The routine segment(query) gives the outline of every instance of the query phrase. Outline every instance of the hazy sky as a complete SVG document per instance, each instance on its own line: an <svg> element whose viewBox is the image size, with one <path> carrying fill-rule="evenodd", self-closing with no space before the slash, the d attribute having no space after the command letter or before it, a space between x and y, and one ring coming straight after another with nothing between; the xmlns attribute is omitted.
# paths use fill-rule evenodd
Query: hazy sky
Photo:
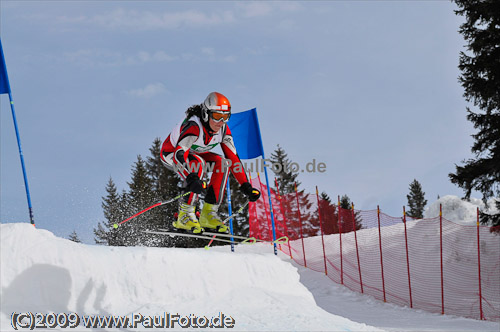
<svg viewBox="0 0 500 332"><path fill-rule="evenodd" d="M85 242L93 243L92 229L103 219L101 201L109 176L113 178L119 189L127 189L132 167L138 155L146 156L155 137L165 138L188 106L202 102L209 92L218 91L230 98L234 113L257 107L267 157L280 143L291 160L303 166L314 159L326 164L326 173L299 174L302 188L313 193L315 185L335 199L339 195L348 194L358 209L374 209L379 204L384 212L394 216L401 215L410 182L416 179L421 183L430 203L447 194L462 196L463 192L447 179L455 164L471 156L473 126L467 121L462 88L458 82L458 58L466 43L457 30L464 18L454 15L455 5L449 1L310 1L306 2L156 1L0 1L0 31L19 124L37 226L65 237L75 230ZM24 186L8 99L4 94L1 98L1 222L29 222Z"/></svg>

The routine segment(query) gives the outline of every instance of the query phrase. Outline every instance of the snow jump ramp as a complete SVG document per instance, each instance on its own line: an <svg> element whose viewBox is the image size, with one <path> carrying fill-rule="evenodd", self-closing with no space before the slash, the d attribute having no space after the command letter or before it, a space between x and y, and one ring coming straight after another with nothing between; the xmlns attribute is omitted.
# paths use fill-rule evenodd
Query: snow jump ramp
<svg viewBox="0 0 500 332"><path fill-rule="evenodd" d="M35 228L28 224L1 224L1 330L13 330L12 313L40 313L39 317L48 317L47 322L52 316L42 316L49 313L79 316L79 324L73 331L87 330L82 318L128 317L128 324L121 329L144 330L211 330L210 322L217 322L225 319L226 328L235 331L247 330L256 331L268 330L299 331L321 330L340 331L374 331L378 329L328 313L317 306L311 293L302 285L296 268L272 254L219 252L215 250L193 249L132 247L109 247L76 243L57 237L48 231ZM157 324L168 315L168 319L175 317L170 326L148 326L153 318ZM199 327L186 325L186 320L180 321L178 317L182 319L202 317L201 321L191 320L192 324L201 323ZM21 318L20 325L25 324L31 318L27 316ZM142 323L137 323L140 317L144 318ZM136 325L130 325L133 318ZM204 318L210 321L205 324Z"/></svg>

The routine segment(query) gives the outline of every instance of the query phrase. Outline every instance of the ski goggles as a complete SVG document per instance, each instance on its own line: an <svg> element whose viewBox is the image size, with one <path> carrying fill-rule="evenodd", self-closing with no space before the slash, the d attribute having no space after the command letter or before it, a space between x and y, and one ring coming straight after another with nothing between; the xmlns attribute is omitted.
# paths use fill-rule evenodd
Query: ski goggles
<svg viewBox="0 0 500 332"><path fill-rule="evenodd" d="M210 114L211 119L215 121L216 122L222 122L220 121L226 122L228 121L231 115L231 113L229 112L223 112L215 111L211 111Z"/></svg>

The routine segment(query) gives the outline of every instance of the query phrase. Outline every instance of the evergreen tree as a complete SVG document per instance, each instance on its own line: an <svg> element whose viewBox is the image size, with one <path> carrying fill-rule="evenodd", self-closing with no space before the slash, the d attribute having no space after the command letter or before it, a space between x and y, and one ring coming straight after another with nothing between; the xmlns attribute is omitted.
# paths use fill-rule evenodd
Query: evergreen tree
<svg viewBox="0 0 500 332"><path fill-rule="evenodd" d="M301 214L303 230L303 234L305 237L310 236L316 236L321 234L321 226L319 220L319 216L317 212L318 211L312 208L317 205L317 198L315 194L306 194L304 190L302 190L297 192Z"/></svg>
<svg viewBox="0 0 500 332"><path fill-rule="evenodd" d="M350 232L353 231L352 208L353 204L351 200L347 195L343 195L340 200L341 211L348 211L343 216L342 214L340 229L342 233ZM354 219L356 230L362 229L362 220L359 212L354 212Z"/></svg>
<svg viewBox="0 0 500 332"><path fill-rule="evenodd" d="M115 237L117 241L117 245L124 246L134 246L140 243L139 242L137 236L138 235L137 226L139 226L135 224L135 218L121 225L120 225L118 229L113 228L111 229L112 233L110 234L116 234ZM131 198L128 192L123 190L119 197L120 204L117 210L122 212L123 216L122 221L129 217L138 212L138 207L133 205Z"/></svg>
<svg viewBox="0 0 500 332"><path fill-rule="evenodd" d="M132 177L131 182L128 182L129 190L126 198L130 215L142 210L147 207L153 205L157 196L153 189L153 182L148 174L145 163L141 156L139 154L132 170ZM129 240L135 245L150 245L148 246L158 245L159 240L157 236L150 234L146 234L142 231L153 229L160 224L156 215L148 212L139 216L129 223L132 228Z"/></svg>
<svg viewBox="0 0 500 332"><path fill-rule="evenodd" d="M278 144L276 149L271 155L271 163L277 166L272 168L278 183L278 187L280 194L285 195L291 193L295 191L295 182L299 188L300 184L296 179L299 173L295 172L294 174L292 164L288 158L288 156L284 149Z"/></svg>
<svg viewBox="0 0 500 332"><path fill-rule="evenodd" d="M93 229L94 235L95 236L94 239L95 243L101 245L108 245L108 241L107 239L108 235L107 235L109 230L105 229L105 228L101 222L99 222L96 228Z"/></svg>
<svg viewBox="0 0 500 332"><path fill-rule="evenodd" d="M478 131L473 137L475 141L471 149L476 158L463 161L464 166L456 166L456 172L448 175L452 182L464 189L466 199L470 198L472 190L476 190L482 193L484 202L495 195L500 198L500 55L500 8L498 0L454 0L460 9L454 12L459 15L464 16L466 20L460 27L459 31L467 42L468 53L461 52L459 66L462 73L460 81L465 90L464 97L469 102L473 102L480 112L473 112L467 107L467 119L472 122ZM500 225L500 213L495 215L489 215L481 213L481 222L493 225ZM500 201L496 201L496 206L500 211Z"/></svg>
<svg viewBox="0 0 500 332"><path fill-rule="evenodd" d="M332 203L331 199L327 193L323 191L319 196L321 200L323 200L329 203L330 204Z"/></svg>
<svg viewBox="0 0 500 332"><path fill-rule="evenodd" d="M407 215L413 218L418 219L422 219L425 206L426 206L427 202L425 198L425 194L422 190L421 184L415 179L409 186L410 193L407 195L409 211L408 210Z"/></svg>
<svg viewBox="0 0 500 332"><path fill-rule="evenodd" d="M78 236L75 230L69 235L68 239L72 241L77 243L81 243L81 241Z"/></svg>
<svg viewBox="0 0 500 332"><path fill-rule="evenodd" d="M338 224L338 210L336 204L333 204L330 197L328 196L326 192L322 192L319 197L320 197L320 208L321 218L323 226L323 231L325 235L339 233Z"/></svg>
<svg viewBox="0 0 500 332"><path fill-rule="evenodd" d="M300 182L296 180L299 174L293 167L293 164L288 157L288 155L283 148L278 145L276 149L271 155L270 161L274 167L272 169L275 174L278 190L282 198L281 203L287 217L286 221L288 229L300 235L300 226L302 226L302 233L304 237L320 235L321 230L317 210L312 208L316 205L317 199L314 195L305 193L304 190L299 190ZM297 212L300 207L300 216Z"/></svg>
<svg viewBox="0 0 500 332"><path fill-rule="evenodd" d="M116 186L111 177L110 178L106 186L107 196L102 198L103 199L102 206L106 222L102 223L100 222L94 230L95 240L96 244L102 244L112 246L122 246L126 245L126 238L129 231L129 226L125 224L121 226L119 231L113 227L114 224L120 222L126 218L123 195L118 194Z"/></svg>
<svg viewBox="0 0 500 332"><path fill-rule="evenodd" d="M343 195L340 199L340 207L347 210L350 210L352 206L351 207L351 202L350 198L346 195Z"/></svg>

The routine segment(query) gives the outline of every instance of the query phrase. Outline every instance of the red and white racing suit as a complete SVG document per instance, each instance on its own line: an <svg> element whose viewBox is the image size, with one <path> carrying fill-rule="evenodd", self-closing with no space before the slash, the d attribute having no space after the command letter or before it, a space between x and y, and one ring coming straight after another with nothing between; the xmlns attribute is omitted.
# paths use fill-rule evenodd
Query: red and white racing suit
<svg viewBox="0 0 500 332"><path fill-rule="evenodd" d="M230 169L240 185L248 181L247 177L242 164L238 156L229 127L225 124L218 132L214 132L195 115L190 118L186 118L175 127L163 143L160 156L163 163L167 168L176 171L184 180L191 173L196 173L201 180L209 169L212 174L206 194L205 199L207 203L219 205L223 197L229 171ZM184 201L190 205L197 200L198 194L191 193ZM211 152L209 152L220 144L224 156Z"/></svg>

